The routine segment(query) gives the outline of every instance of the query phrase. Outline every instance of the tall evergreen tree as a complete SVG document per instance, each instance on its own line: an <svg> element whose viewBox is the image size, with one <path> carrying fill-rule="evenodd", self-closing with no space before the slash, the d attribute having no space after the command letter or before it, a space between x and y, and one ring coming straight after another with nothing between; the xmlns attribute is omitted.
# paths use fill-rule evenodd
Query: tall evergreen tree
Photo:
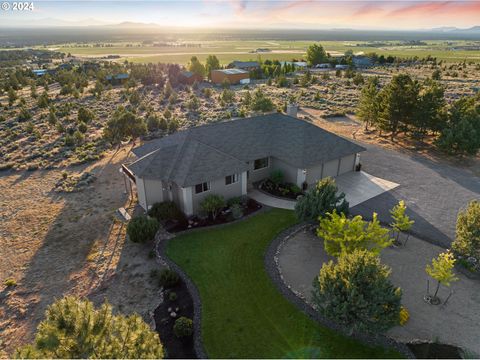
<svg viewBox="0 0 480 360"><path fill-rule="evenodd" d="M377 123L380 111L378 83L378 77L373 77L368 79L367 83L362 89L358 107L357 110L357 115L359 119L363 121L365 125L365 130L368 131L368 126L373 125Z"/></svg>

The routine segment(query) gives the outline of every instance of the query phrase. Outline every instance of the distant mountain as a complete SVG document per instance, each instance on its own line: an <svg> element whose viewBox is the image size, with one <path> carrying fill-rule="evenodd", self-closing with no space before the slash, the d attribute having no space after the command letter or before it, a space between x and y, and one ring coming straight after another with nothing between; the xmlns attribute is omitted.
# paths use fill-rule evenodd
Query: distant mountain
<svg viewBox="0 0 480 360"><path fill-rule="evenodd" d="M88 18L80 20L72 21L64 20L56 18L47 18L23 20L19 20L16 18L10 22L8 18L6 19L2 19L1 27L23 27L27 28L42 27L40 28L49 27L72 27L95 26L103 26L109 23L96 19L92 18Z"/></svg>
<svg viewBox="0 0 480 360"><path fill-rule="evenodd" d="M437 32L459 33L466 32L480 32L480 26L473 26L473 27L461 29L462 28L452 27L441 27L430 29L430 31Z"/></svg>

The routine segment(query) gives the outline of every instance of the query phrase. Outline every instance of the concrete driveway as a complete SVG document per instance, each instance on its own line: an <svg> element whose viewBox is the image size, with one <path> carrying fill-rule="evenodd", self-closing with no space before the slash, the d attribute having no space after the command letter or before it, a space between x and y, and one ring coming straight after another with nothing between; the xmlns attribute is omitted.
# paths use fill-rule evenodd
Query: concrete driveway
<svg viewBox="0 0 480 360"><path fill-rule="evenodd" d="M399 184L383 179L371 175L362 171L360 172L352 172L341 175L335 179L340 191L345 193L347 201L348 201L351 208L359 204L377 196L398 186ZM278 198L265 193L257 189L253 189L248 191L248 196L260 203L272 207L293 210L295 206L296 201L292 200Z"/></svg>
<svg viewBox="0 0 480 360"><path fill-rule="evenodd" d="M339 176L335 179L338 187L339 191L344 192L350 207L353 207L395 188L400 184L376 177L365 172L361 171L362 172L351 172Z"/></svg>
<svg viewBox="0 0 480 360"><path fill-rule="evenodd" d="M447 248L455 236L455 228L458 211L474 199L480 199L480 178L466 170L430 160L420 156L412 156L383 148L374 145L361 143L368 150L361 155L362 170L374 176L400 184L400 186L351 208L352 215L360 214L365 218L369 219L374 211L378 213L381 221L387 223L391 221L389 211L399 200L405 200L408 208L407 213L416 221L412 229L416 236Z"/></svg>
<svg viewBox="0 0 480 360"><path fill-rule="evenodd" d="M479 282L468 278L462 274L457 274L459 280L450 286L454 292L446 305L435 306L426 304L423 300L426 290L426 283L429 278L425 271L425 266L444 249L437 246L410 236L406 247L390 248L384 249L381 255L382 262L392 267L391 280L394 285L402 287L402 303L408 310L410 314L410 319L404 327L398 326L390 330L388 334L400 341L411 341L417 339L442 342L459 346L480 354L479 330L480 318L480 303ZM308 301L311 297L313 279L318 275L323 263L333 259L325 253L322 239L318 238L312 231L301 231L283 243L276 258L279 270L285 283L295 292ZM451 290L442 287L438 295L445 300Z"/></svg>

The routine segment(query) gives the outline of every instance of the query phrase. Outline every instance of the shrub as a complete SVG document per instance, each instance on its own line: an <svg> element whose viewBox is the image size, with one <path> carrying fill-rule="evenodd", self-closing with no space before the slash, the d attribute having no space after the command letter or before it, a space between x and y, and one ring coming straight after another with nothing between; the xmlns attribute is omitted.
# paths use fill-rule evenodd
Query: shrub
<svg viewBox="0 0 480 360"><path fill-rule="evenodd" d="M17 284L16 280L12 278L9 278L4 281L4 285L7 287L12 287L17 285Z"/></svg>
<svg viewBox="0 0 480 360"><path fill-rule="evenodd" d="M153 240L157 231L159 227L158 221L154 218L146 216L140 216L132 219L129 223L127 227L127 233L131 241L138 243L142 243Z"/></svg>
<svg viewBox="0 0 480 360"><path fill-rule="evenodd" d="M160 272L159 279L159 285L165 288L172 288L176 286L179 283L180 279L179 275L174 271L169 269L165 269Z"/></svg>
<svg viewBox="0 0 480 360"><path fill-rule="evenodd" d="M218 215L219 211L225 206L225 201L223 197L224 196L213 194L206 196L200 205L202 209L203 210L211 215L213 220L215 220Z"/></svg>
<svg viewBox="0 0 480 360"><path fill-rule="evenodd" d="M460 211L457 219L456 230L456 237L452 245L454 252L464 257L473 257L480 261L480 201L474 200L469 203L466 209Z"/></svg>
<svg viewBox="0 0 480 360"><path fill-rule="evenodd" d="M177 293L175 292L170 292L169 295L169 300L171 301L175 301L177 298Z"/></svg>
<svg viewBox="0 0 480 360"><path fill-rule="evenodd" d="M242 207L238 204L233 204L230 208L232 215L234 219L240 219L243 215L243 211Z"/></svg>
<svg viewBox="0 0 480 360"><path fill-rule="evenodd" d="M274 170L270 175L270 179L274 184L278 186L284 182L284 175L282 171L280 170Z"/></svg>
<svg viewBox="0 0 480 360"><path fill-rule="evenodd" d="M175 220L182 221L185 217L183 213L173 201L165 201L163 202L155 203L151 208L148 213L149 216L156 218L159 222L170 220Z"/></svg>
<svg viewBox="0 0 480 360"><path fill-rule="evenodd" d="M331 213L334 209L339 213L348 214L349 205L345 198L345 194L343 193L338 194L338 188L333 179L329 178L325 178L317 183L315 187L307 191L305 195L298 200L295 206L295 211L298 218L300 221L316 220L320 217L324 217L327 213Z"/></svg>
<svg viewBox="0 0 480 360"><path fill-rule="evenodd" d="M188 337L192 335L193 333L193 322L191 319L184 317L180 317L175 321L173 329L175 335L180 338L184 337Z"/></svg>
<svg viewBox="0 0 480 360"><path fill-rule="evenodd" d="M314 282L313 300L317 310L323 315L355 331L364 332L384 332L399 323L401 295L401 290L393 286L389 279L390 269L386 266L381 264L378 256L366 250L355 250L354 252L345 254L339 258L336 264L332 261L323 265L318 276Z"/></svg>
<svg viewBox="0 0 480 360"><path fill-rule="evenodd" d="M147 117L147 127L149 132L153 132L159 129L160 125L160 121L157 115L152 114Z"/></svg>
<svg viewBox="0 0 480 360"><path fill-rule="evenodd" d="M95 114L90 110L83 107L81 107L78 111L78 115L77 117L79 122L82 122L86 124L93 120L95 118Z"/></svg>
<svg viewBox="0 0 480 360"><path fill-rule="evenodd" d="M290 187L290 191L294 194L300 194L302 190L301 190L299 186L295 184L292 184Z"/></svg>
<svg viewBox="0 0 480 360"><path fill-rule="evenodd" d="M241 196L237 196L239 197L234 197L227 200L227 205L230 209L233 205L237 204L238 205L243 205L245 202L245 198Z"/></svg>
<svg viewBox="0 0 480 360"><path fill-rule="evenodd" d="M403 306L401 306L399 316L399 324L402 326L404 326L408 321L410 317L410 315L407 309Z"/></svg>

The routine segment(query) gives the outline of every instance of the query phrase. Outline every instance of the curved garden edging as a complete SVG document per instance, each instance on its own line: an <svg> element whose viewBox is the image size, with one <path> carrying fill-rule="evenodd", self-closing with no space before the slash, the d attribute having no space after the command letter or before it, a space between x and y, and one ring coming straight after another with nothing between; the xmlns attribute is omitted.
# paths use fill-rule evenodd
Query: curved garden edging
<svg viewBox="0 0 480 360"><path fill-rule="evenodd" d="M185 272L174 262L165 255L168 242L176 236L163 230L167 235L162 237L158 235L162 233L162 229L157 232L155 239L155 250L157 258L163 263L176 272L177 272L184 282L193 300L194 314L193 319L194 335L193 333L194 341L194 349L198 358L204 359L208 358L204 349L201 337L201 302L198 290L193 282Z"/></svg>
<svg viewBox="0 0 480 360"><path fill-rule="evenodd" d="M329 319L322 316L309 304L289 287L285 283L280 272L276 258L284 243L291 237L300 231L304 230L310 223L301 223L287 229L278 234L272 241L268 247L264 257L264 263L266 271L273 282L282 295L313 320L318 322L326 327L367 344L375 346L379 345L388 348L393 348L409 358L414 360L415 356L406 345L384 335L367 335L359 333L350 334L349 329Z"/></svg>

